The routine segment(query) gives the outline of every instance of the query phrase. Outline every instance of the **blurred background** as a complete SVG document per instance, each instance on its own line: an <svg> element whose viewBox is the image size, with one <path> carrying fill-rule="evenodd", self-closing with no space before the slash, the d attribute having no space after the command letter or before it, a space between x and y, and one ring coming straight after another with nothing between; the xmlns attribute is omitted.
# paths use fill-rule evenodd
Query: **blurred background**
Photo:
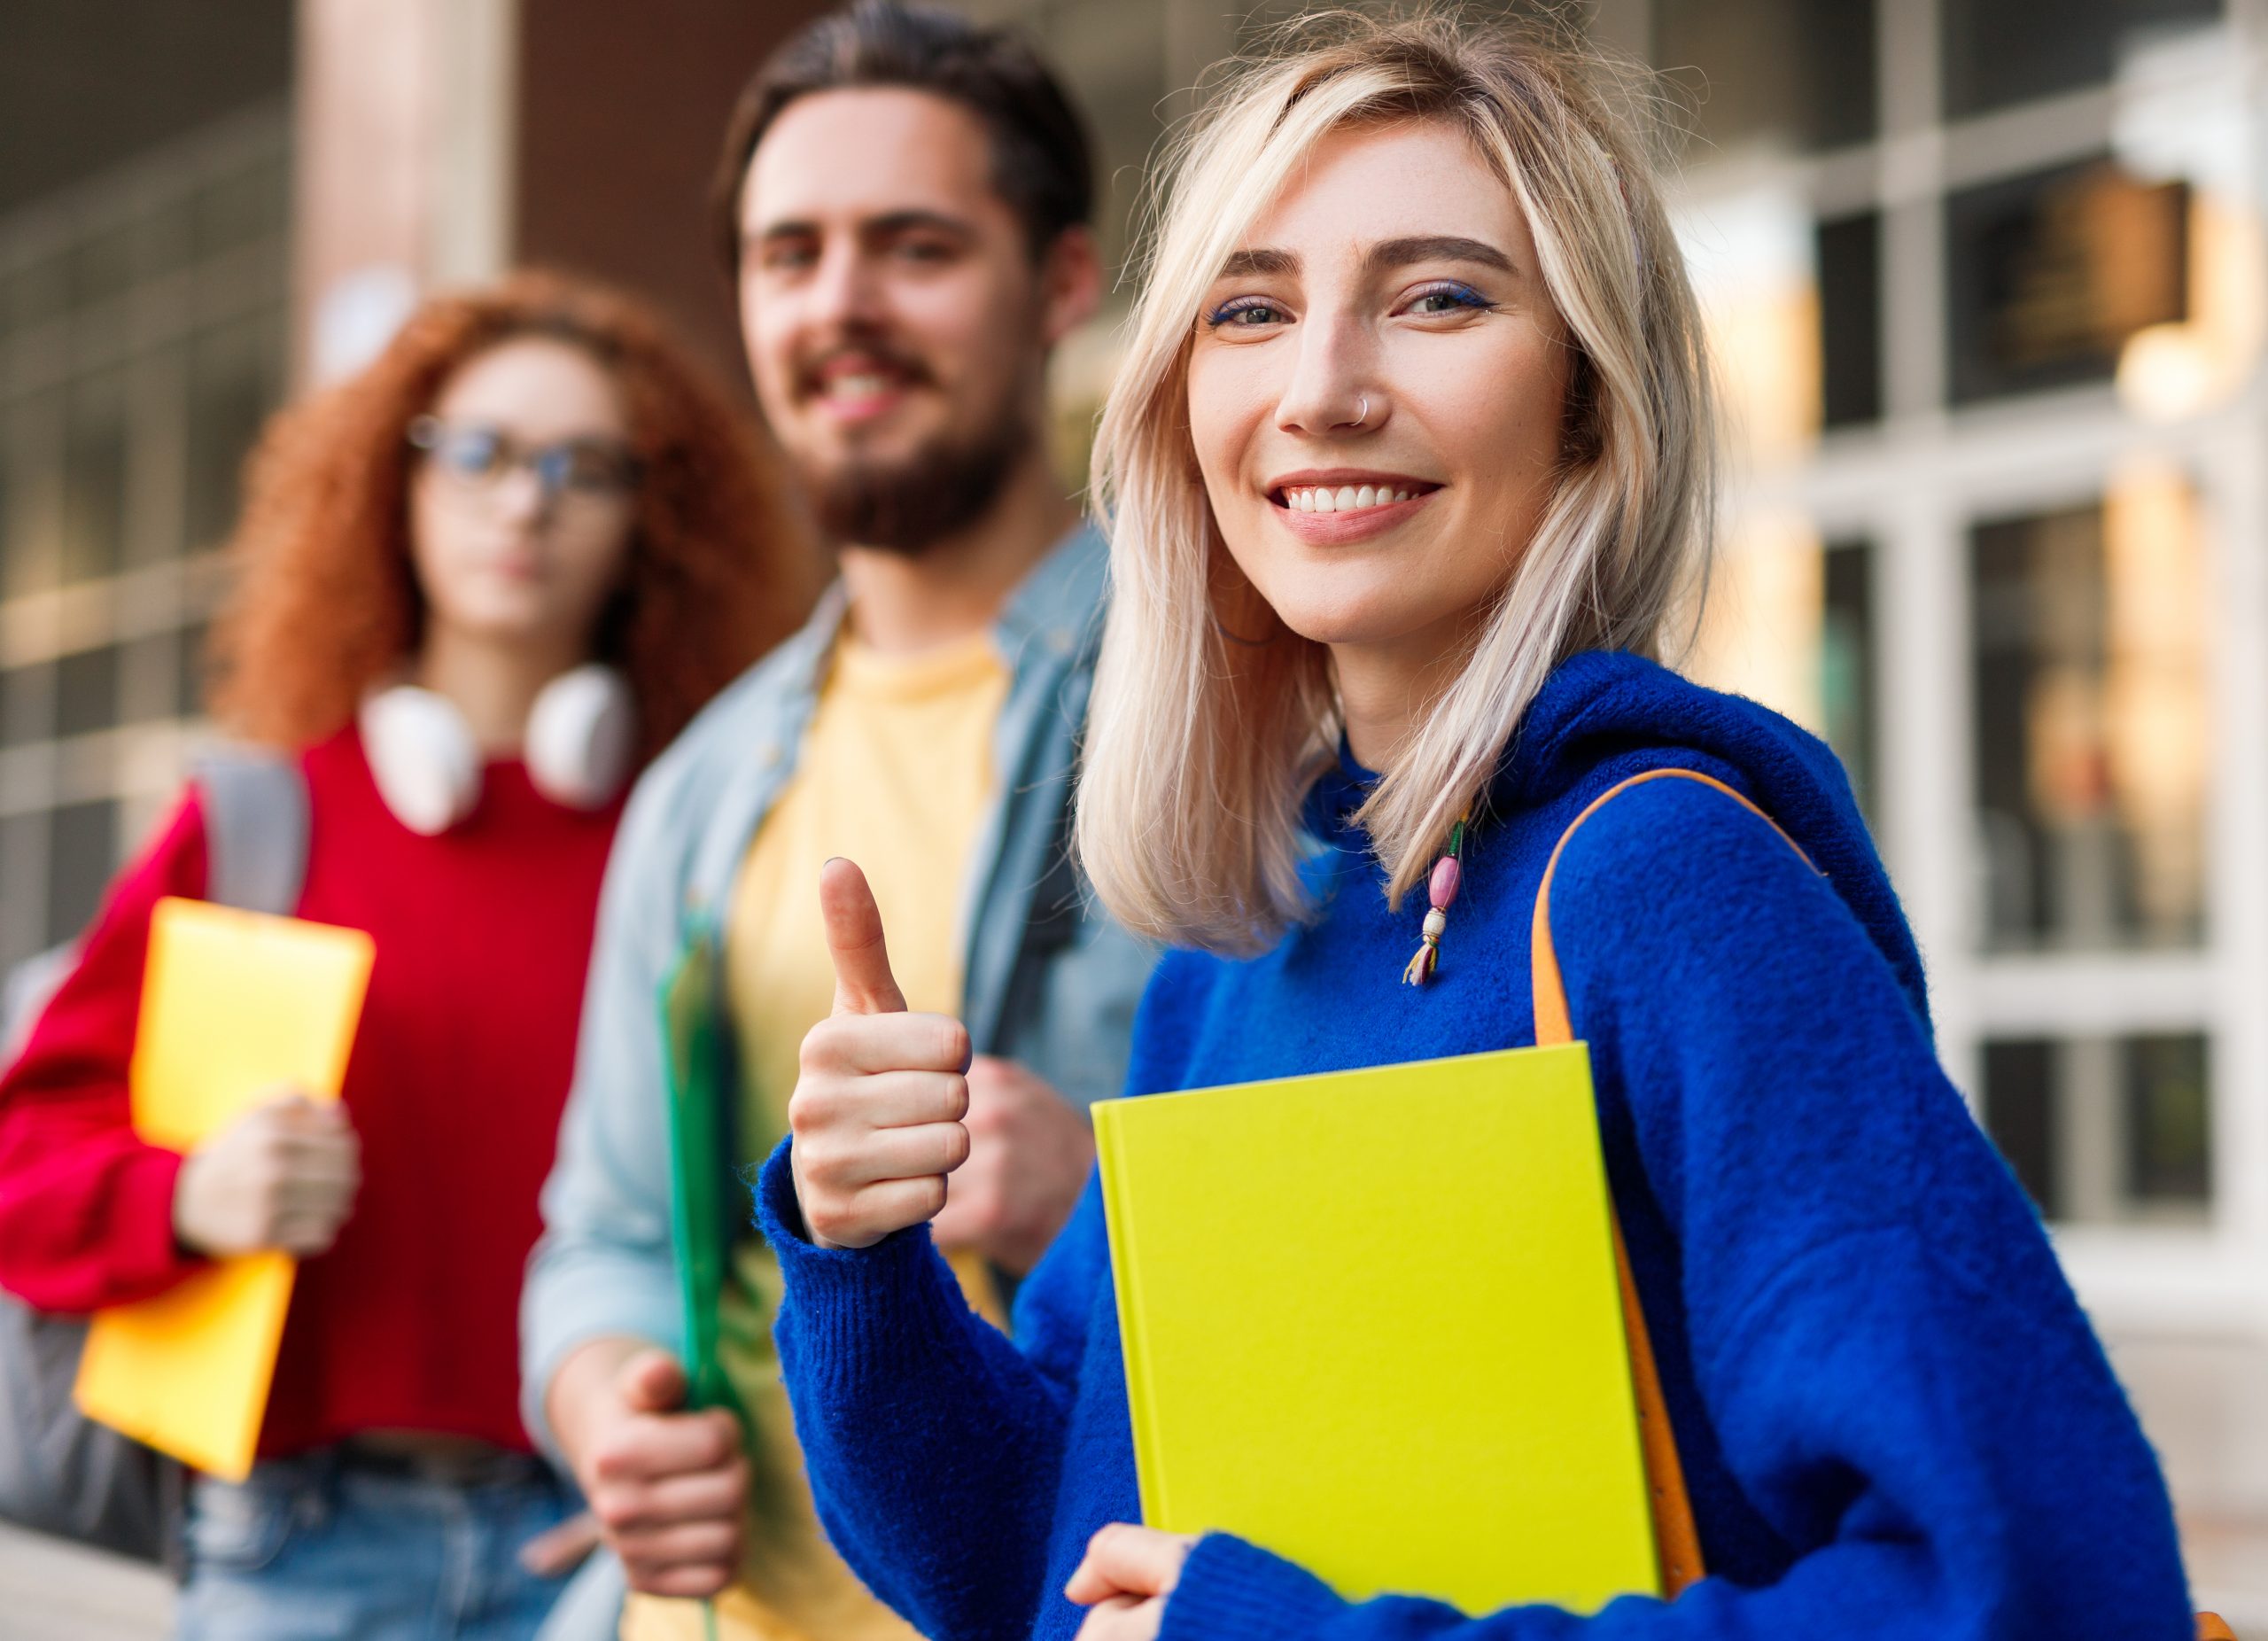
<svg viewBox="0 0 2268 1641"><path fill-rule="evenodd" d="M1946 1064L2039 1206L2174 1478L2199 1603L2268 1628L2268 393L2258 365L2268 315L2268 0L1595 0L1564 11L1606 45L1656 67L1681 146L1674 202L1715 335L1733 432L1723 560L1690 667L1826 735L1850 769L1922 942ZM653 298L738 382L737 334L702 216L713 151L738 84L774 42L823 7L796 0L9 0L0 7L0 962L70 939L170 795L198 739L197 659L249 441L284 396L367 359L421 291L532 261L606 276ZM962 0L963 10L1029 27L1082 95L1107 165L1105 245L1123 258L1144 161L1208 65L1295 6L1225 12L1217 0ZM22 1537L0 1539L0 1595L18 1634L151 1636L164 1627L163 1583ZM1060 432L1070 467L1108 378L1127 291L1060 359Z"/></svg>

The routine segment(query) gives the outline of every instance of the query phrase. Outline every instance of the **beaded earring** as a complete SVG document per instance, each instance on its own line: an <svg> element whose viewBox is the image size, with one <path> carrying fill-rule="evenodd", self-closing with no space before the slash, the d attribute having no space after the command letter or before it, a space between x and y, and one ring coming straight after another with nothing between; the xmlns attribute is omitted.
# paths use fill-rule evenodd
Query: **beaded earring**
<svg viewBox="0 0 2268 1641"><path fill-rule="evenodd" d="M1402 977L1403 984L1421 987L1434 975L1440 962L1440 938L1446 927L1448 911L1456 897L1461 881L1460 857L1470 813L1469 809L1453 826L1445 853L1435 862L1428 879L1429 908L1423 923L1421 946L1406 967Z"/></svg>

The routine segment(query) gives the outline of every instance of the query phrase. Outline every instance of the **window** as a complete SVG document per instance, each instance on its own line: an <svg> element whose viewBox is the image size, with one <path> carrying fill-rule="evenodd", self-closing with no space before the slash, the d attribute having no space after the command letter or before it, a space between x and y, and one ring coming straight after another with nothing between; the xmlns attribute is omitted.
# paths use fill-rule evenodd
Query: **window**
<svg viewBox="0 0 2268 1641"><path fill-rule="evenodd" d="M1756 139L1812 151L1868 141L1876 134L1875 7L1871 0L1654 0L1653 61L1693 92L1700 132L1719 147Z"/></svg>
<svg viewBox="0 0 2268 1641"><path fill-rule="evenodd" d="M1873 548L1864 540L1829 542L1823 552L1820 672L1822 733L1845 767L1862 810L1871 817L1876 815L1875 735L1876 647L1874 636Z"/></svg>
<svg viewBox="0 0 2268 1641"><path fill-rule="evenodd" d="M1880 263L1881 216L1871 211L1819 223L1815 236L1820 320L1821 394L1822 424L1829 429L1876 421L1883 413Z"/></svg>
<svg viewBox="0 0 2268 1641"><path fill-rule="evenodd" d="M62 572L66 582L114 574L122 565L127 514L128 439L121 385L111 378L76 395L68 424L64 460Z"/></svg>
<svg viewBox="0 0 2268 1641"><path fill-rule="evenodd" d="M2194 494L2178 472L2140 471L2120 478L2103 504L1980 524L1970 533L1976 789L1984 944L1990 950L2095 950L2195 945L2203 936L2205 818L2210 737L2203 548Z"/></svg>
<svg viewBox="0 0 2268 1641"><path fill-rule="evenodd" d="M2207 1038L2200 1032L1998 1040L1985 1045L1983 1116L1989 1132L2044 1217L2066 1223L2193 1222L2204 1218L2211 1206L2210 1095Z"/></svg>
<svg viewBox="0 0 2268 1641"><path fill-rule="evenodd" d="M2124 53L2156 39L2219 19L2220 0L1940 0L1942 27L1940 45L1945 109L1949 117L1959 118L2107 82L2115 76Z"/></svg>
<svg viewBox="0 0 2268 1641"><path fill-rule="evenodd" d="M120 647L113 645L64 656L57 668L56 735L61 738L107 730L120 720Z"/></svg>
<svg viewBox="0 0 2268 1641"><path fill-rule="evenodd" d="M280 105L241 112L0 222L0 743L13 753L0 822L0 948L18 958L77 934L99 902L128 833L173 795L182 736L109 732L197 713L191 661L218 582L210 567L162 562L223 538L238 506L238 471L255 434L283 392L288 331L288 111Z"/></svg>
<svg viewBox="0 0 2268 1641"><path fill-rule="evenodd" d="M181 717L198 717L203 713L207 660L206 652L209 636L208 624L200 622L183 628L176 636L176 711Z"/></svg>
<svg viewBox="0 0 2268 1641"><path fill-rule="evenodd" d="M2188 188L2181 183L2145 183L2107 159L2093 159L1990 183L1949 195L1946 205L1951 398L1957 405L2011 393L2111 379L2127 338L2147 327L2186 318Z"/></svg>
<svg viewBox="0 0 2268 1641"><path fill-rule="evenodd" d="M0 318L12 331L30 331L62 315L68 309L72 280L67 256L58 253L35 260L18 268L0 289Z"/></svg>
<svg viewBox="0 0 2268 1641"><path fill-rule="evenodd" d="M113 799L64 805L52 812L50 837L47 920L48 945L58 944L79 936L97 910L116 866L118 804Z"/></svg>
<svg viewBox="0 0 2268 1641"><path fill-rule="evenodd" d="M288 170L282 153L275 153L218 176L197 193L191 208L194 255L211 256L280 233L285 226L288 211Z"/></svg>
<svg viewBox="0 0 2268 1641"><path fill-rule="evenodd" d="M198 338L190 354L188 450L183 545L187 551L199 551L220 546L233 529L240 501L242 468L268 416L281 397L281 362L276 356L273 323L263 319Z"/></svg>
<svg viewBox="0 0 2268 1641"><path fill-rule="evenodd" d="M53 706L53 668L39 663L0 671L0 744L18 746L50 739Z"/></svg>

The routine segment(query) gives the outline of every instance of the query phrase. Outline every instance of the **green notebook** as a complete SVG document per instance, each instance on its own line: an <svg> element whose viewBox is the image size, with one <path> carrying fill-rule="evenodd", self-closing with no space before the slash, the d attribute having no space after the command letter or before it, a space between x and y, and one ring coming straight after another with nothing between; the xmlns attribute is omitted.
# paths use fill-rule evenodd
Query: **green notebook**
<svg viewBox="0 0 2268 1641"><path fill-rule="evenodd" d="M1388 1592L1433 1596L1474 1614L1534 1601L1588 1613L1621 1592L1658 1593L1657 1560L1587 1055L1578 1043L1098 1103L1093 1107L1140 1492L1146 1523L1171 1532L1232 1531L1309 1568L1351 1598Z"/></svg>

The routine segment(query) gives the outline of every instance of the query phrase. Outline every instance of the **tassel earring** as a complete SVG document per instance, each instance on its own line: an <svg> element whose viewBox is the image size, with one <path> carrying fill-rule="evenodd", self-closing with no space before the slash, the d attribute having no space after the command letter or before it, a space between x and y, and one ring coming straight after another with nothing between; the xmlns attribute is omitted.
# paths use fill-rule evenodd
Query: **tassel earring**
<svg viewBox="0 0 2268 1641"><path fill-rule="evenodd" d="M1424 918L1421 946L1406 967L1402 977L1403 984L1423 987L1437 970L1440 960L1440 938L1446 927L1448 911L1456 897L1461 883L1460 858L1470 810L1453 825L1446 852L1434 864L1428 880L1429 909Z"/></svg>

